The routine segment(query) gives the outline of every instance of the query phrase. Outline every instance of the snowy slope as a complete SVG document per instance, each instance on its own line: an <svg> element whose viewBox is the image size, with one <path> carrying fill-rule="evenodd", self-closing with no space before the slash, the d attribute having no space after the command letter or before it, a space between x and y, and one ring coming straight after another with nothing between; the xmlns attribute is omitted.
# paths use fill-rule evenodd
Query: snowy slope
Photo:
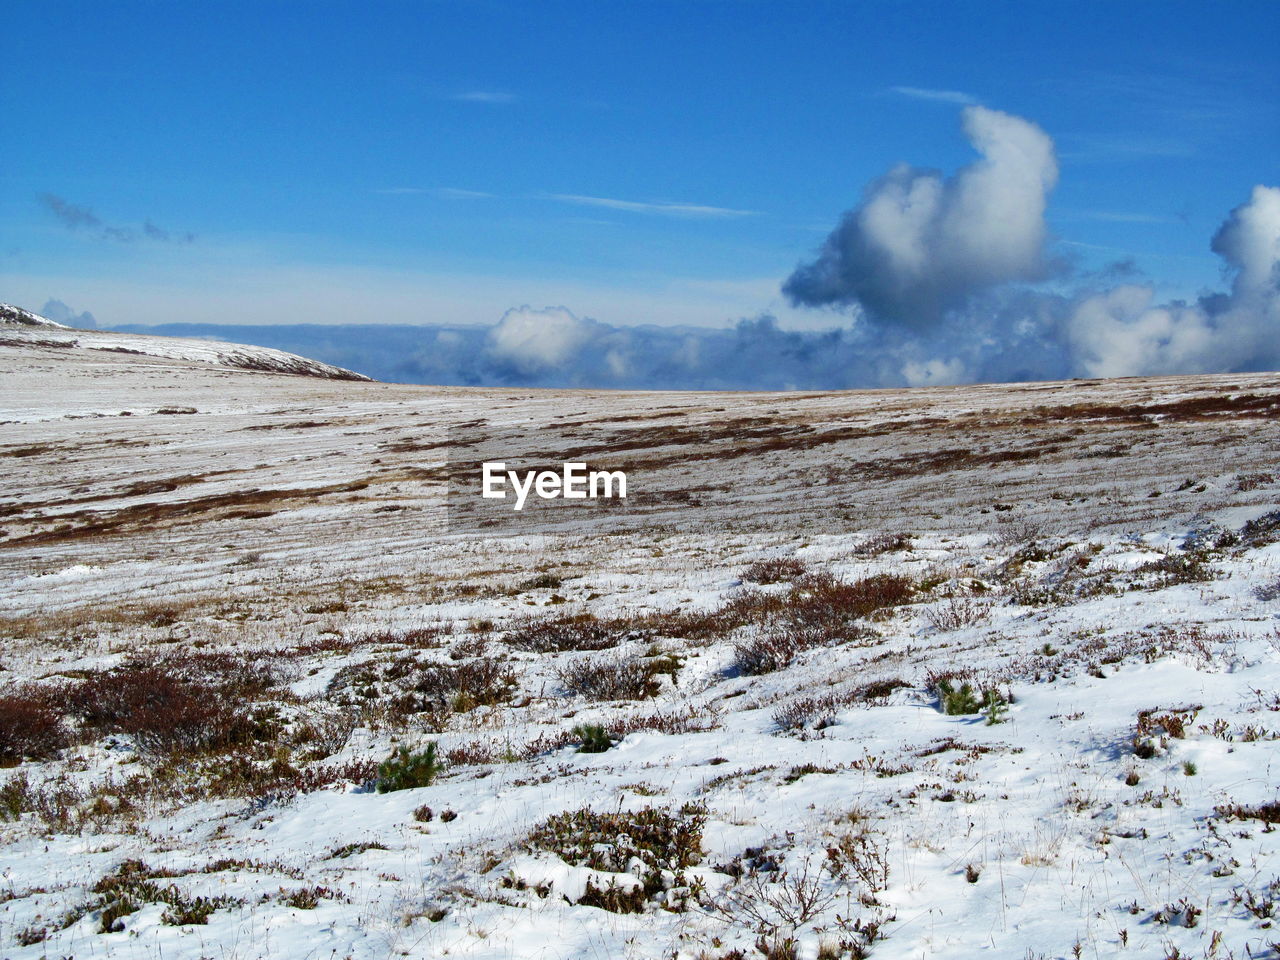
<svg viewBox="0 0 1280 960"><path fill-rule="evenodd" d="M370 379L357 373L274 349L213 341L74 329L5 303L0 303L0 346L41 347L48 349L95 350L209 364L240 369L293 374L327 379L359 381Z"/></svg>
<svg viewBox="0 0 1280 960"><path fill-rule="evenodd" d="M817 394L665 394L446 389L304 379L124 354L0 345L0 754L15 765L0 772L0 952L4 957L469 958L890 958L1274 958L1280 903L1280 374L1260 374ZM550 460L569 450L625 465L653 508L627 530L593 522L519 535L457 532L445 525L444 465L452 430L502 450L536 437ZM446 767L431 785L381 793L370 786L393 749L435 743ZM964 686L999 697L994 710L945 694ZM593 724L611 748L578 752Z"/></svg>
<svg viewBox="0 0 1280 960"><path fill-rule="evenodd" d="M70 329L65 326L33 313L6 303L0 303L0 324L8 324L63 329Z"/></svg>

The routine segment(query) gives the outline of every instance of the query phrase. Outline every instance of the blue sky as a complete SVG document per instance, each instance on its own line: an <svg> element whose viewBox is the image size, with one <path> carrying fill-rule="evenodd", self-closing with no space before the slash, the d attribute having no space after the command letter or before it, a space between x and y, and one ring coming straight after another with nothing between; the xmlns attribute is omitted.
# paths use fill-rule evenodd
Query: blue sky
<svg viewBox="0 0 1280 960"><path fill-rule="evenodd" d="M95 313L100 323L265 322L495 323L509 307L557 305L608 324L725 325L768 311L789 328L840 326L847 315L788 304L778 287L875 180L900 161L950 174L975 157L962 129L962 107L977 102L1034 122L1053 140L1061 170L1046 213L1053 255L1074 258L1077 276L1129 257L1161 297L1185 297L1222 283L1222 262L1208 248L1215 230L1256 184L1280 182L1279 8L1273 3L425 3L109 3L9 0L0 19L9 55L0 88L6 155L0 171L0 298L37 308L50 297Z"/></svg>

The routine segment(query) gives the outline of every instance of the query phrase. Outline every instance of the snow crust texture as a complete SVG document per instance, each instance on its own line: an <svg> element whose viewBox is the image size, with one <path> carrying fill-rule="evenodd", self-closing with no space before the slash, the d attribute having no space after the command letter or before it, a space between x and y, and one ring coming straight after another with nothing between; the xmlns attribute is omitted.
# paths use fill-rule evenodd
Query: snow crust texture
<svg viewBox="0 0 1280 960"><path fill-rule="evenodd" d="M1255 374L820 394L646 394L425 388L272 374L234 362L236 347L67 330L6 316L0 338L0 955L8 958L754 958L1257 958L1277 955L1280 863L1280 374ZM646 506L622 526L596 515L523 536L451 532L445 509L446 456L460 434L500 449L537 436L549 461L573 454L627 469Z"/></svg>

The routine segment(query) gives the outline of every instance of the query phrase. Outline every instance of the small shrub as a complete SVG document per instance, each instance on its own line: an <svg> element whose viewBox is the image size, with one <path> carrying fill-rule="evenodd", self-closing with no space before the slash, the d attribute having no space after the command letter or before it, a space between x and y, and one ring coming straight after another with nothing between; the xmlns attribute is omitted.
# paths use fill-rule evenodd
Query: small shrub
<svg viewBox="0 0 1280 960"><path fill-rule="evenodd" d="M346 859L369 850L388 850L386 846L377 842L352 842L336 848L329 854L329 859Z"/></svg>
<svg viewBox="0 0 1280 960"><path fill-rule="evenodd" d="M1268 513L1256 519L1246 522L1240 532L1240 541L1248 546L1257 547L1276 542L1280 537L1280 509Z"/></svg>
<svg viewBox="0 0 1280 960"><path fill-rule="evenodd" d="M871 634L860 621L889 608L908 602L916 591L910 578L884 574L850 582L825 574L811 574L795 582L788 594L758 599L750 596L740 599L743 608L735 615L761 623L758 634L735 645L735 666L740 674L757 675L783 669L805 650L838 642L861 639Z"/></svg>
<svg viewBox="0 0 1280 960"><path fill-rule="evenodd" d="M525 620L506 633L505 642L516 649L540 653L575 651L596 651L612 648L622 641L639 635L622 624L602 621L590 614L574 616Z"/></svg>
<svg viewBox="0 0 1280 960"><path fill-rule="evenodd" d="M326 887L318 886L303 887L290 891L281 890L281 901L292 908L304 910L311 910L316 909L322 899L338 899L340 895Z"/></svg>
<svg viewBox="0 0 1280 960"><path fill-rule="evenodd" d="M760 584L770 584L795 581L805 575L807 567L803 562L795 558L773 558L755 561L743 571L742 581Z"/></svg>
<svg viewBox="0 0 1280 960"><path fill-rule="evenodd" d="M434 814L432 808L427 805L423 805L416 808L413 813L414 820L418 822L431 822L434 818Z"/></svg>
<svg viewBox="0 0 1280 960"><path fill-rule="evenodd" d="M787 606L792 619L798 622L817 621L834 625L868 617L881 610L908 603L915 594L914 582L909 578L890 574L880 574L850 582L823 574L808 576L797 583Z"/></svg>
<svg viewBox="0 0 1280 960"><path fill-rule="evenodd" d="M1233 891L1231 900L1234 905L1242 907L1257 920L1269 921L1277 917L1277 904L1280 904L1280 878L1275 878L1258 893L1248 887L1238 887Z"/></svg>
<svg viewBox="0 0 1280 960"><path fill-rule="evenodd" d="M1280 579L1277 579L1272 582L1265 584L1255 589L1254 594L1256 598L1265 602L1269 602L1280 600Z"/></svg>
<svg viewBox="0 0 1280 960"><path fill-rule="evenodd" d="M775 935L769 938L763 935L756 940L755 948L764 960L799 960L798 944L794 937Z"/></svg>
<svg viewBox="0 0 1280 960"><path fill-rule="evenodd" d="M131 662L113 670L97 673L66 692L66 709L89 728L103 733L114 732L132 735L140 750L165 755L186 755L225 750L276 738L280 729L267 715L248 710L249 702L274 684L274 677L269 666L260 666L226 655L185 655L170 658Z"/></svg>
<svg viewBox="0 0 1280 960"><path fill-rule="evenodd" d="M972 686L969 682L965 681L958 688L954 688L948 680L941 680L938 685L941 706L944 713L948 715L959 715L977 713L980 708L980 702L974 693Z"/></svg>
<svg viewBox="0 0 1280 960"><path fill-rule="evenodd" d="M468 663L419 665L405 678L409 686L408 699L412 712L467 712L479 706L495 706L509 700L514 693L516 682L514 674L496 660L480 659Z"/></svg>
<svg viewBox="0 0 1280 960"><path fill-rule="evenodd" d="M985 712L987 725L995 725L1006 721L1007 704L997 696L988 698Z"/></svg>
<svg viewBox="0 0 1280 960"><path fill-rule="evenodd" d="M69 830L78 825L85 815L84 806L89 795L64 778L34 787L24 773L20 773L7 779L0 787L0 821L17 821L25 814L32 814L52 829Z"/></svg>
<svg viewBox="0 0 1280 960"><path fill-rule="evenodd" d="M634 859L643 864L641 895L647 900L665 892L663 873L675 874L677 887L683 886L683 871L700 863L702 855L701 842L707 814L700 808L686 808L676 812L647 807L635 812L598 813L586 808L552 816L531 831L526 842L530 849L551 852L573 866L586 866L603 872L625 873ZM615 904L630 912L635 900L625 891L608 892L597 890L595 905ZM668 909L681 906L667 897Z"/></svg>
<svg viewBox="0 0 1280 960"><path fill-rule="evenodd" d="M807 859L798 870L749 871L735 884L724 890L708 904L712 911L732 923L762 931L763 935L756 948L767 956L795 960L797 955L794 941L781 935L819 917L835 900L836 892L823 883L822 872L832 870L829 860L824 868L812 869Z"/></svg>
<svg viewBox="0 0 1280 960"><path fill-rule="evenodd" d="M613 741L607 731L602 725L594 724L583 724L574 727L571 733L580 738L582 742L578 749L578 753L598 753L605 752L613 746Z"/></svg>
<svg viewBox="0 0 1280 960"><path fill-rule="evenodd" d="M1219 816L1238 819L1255 819L1267 824L1280 824L1280 802L1271 802L1252 807L1239 804L1219 805L1214 809Z"/></svg>
<svg viewBox="0 0 1280 960"><path fill-rule="evenodd" d="M422 752L412 753L403 746L379 765L376 783L377 793L385 793L428 786L432 784L444 767L437 757L437 744L433 741L428 743Z"/></svg>
<svg viewBox="0 0 1280 960"><path fill-rule="evenodd" d="M925 611L925 618L930 627L939 632L948 632L978 625L987 621L990 617L993 604L990 599L967 596L952 596Z"/></svg>
<svg viewBox="0 0 1280 960"><path fill-rule="evenodd" d="M641 700L655 695L661 689L657 679L659 665L650 658L613 656L601 658L580 658L557 669L557 678L570 692L594 701Z"/></svg>
<svg viewBox="0 0 1280 960"><path fill-rule="evenodd" d="M558 589L564 582L562 578L556 575L546 572L537 575L519 583L519 590L524 591L539 589Z"/></svg>
<svg viewBox="0 0 1280 960"><path fill-rule="evenodd" d="M0 767L15 766L25 759L38 760L51 759L69 744L69 737L59 713L49 702L49 698L43 692L28 688L0 696Z"/></svg>
<svg viewBox="0 0 1280 960"><path fill-rule="evenodd" d="M1193 776L1197 775L1198 771L1197 765L1191 761L1185 761L1183 764L1183 771L1185 776Z"/></svg>
<svg viewBox="0 0 1280 960"><path fill-rule="evenodd" d="M301 744L307 744L310 748L306 759L324 759L337 753L345 748L358 724L358 716L352 711L344 711L334 714L323 716L301 726L294 734L294 740Z"/></svg>
<svg viewBox="0 0 1280 960"><path fill-rule="evenodd" d="M886 553L909 549L912 545L912 539L910 535L903 533L886 533L876 535L855 545L852 551L855 556L864 557L876 557Z"/></svg>
<svg viewBox="0 0 1280 960"><path fill-rule="evenodd" d="M593 906L615 913L624 914L631 914L643 912L648 899L643 885L635 885L619 886L612 878L605 887L598 886L591 880L587 881L585 892L577 902L578 905Z"/></svg>
<svg viewBox="0 0 1280 960"><path fill-rule="evenodd" d="M736 670L741 674L749 676L763 675L786 668L806 646L798 635L781 629L770 629L735 645L733 662Z"/></svg>
<svg viewBox="0 0 1280 960"><path fill-rule="evenodd" d="M828 767L822 767L812 763L805 763L791 768L783 777L783 784L788 785L795 783L804 777L813 774L833 774L837 772L836 768Z"/></svg>
<svg viewBox="0 0 1280 960"><path fill-rule="evenodd" d="M99 929L101 933L112 933L123 929L123 919L139 910L144 904L157 903L166 905L161 920L168 925L205 925L216 910L244 904L242 900L226 896L210 898L185 896L175 885L162 886L154 880L174 876L170 872L152 869L140 860L126 860L112 873L101 878L91 890L98 897L84 907L81 914L99 911Z"/></svg>
<svg viewBox="0 0 1280 960"><path fill-rule="evenodd" d="M935 680L933 686L942 712L948 715L963 715L987 712L988 723L1002 722L1002 715L1012 698L1003 696L993 687L976 690L968 680L962 681L958 687L954 685L952 678L943 676Z"/></svg>
<svg viewBox="0 0 1280 960"><path fill-rule="evenodd" d="M1185 739L1187 723L1193 722L1201 707L1197 706L1167 710L1163 712L1153 709L1140 710L1137 715L1136 730L1139 736L1151 736L1162 735L1177 739Z"/></svg>
<svg viewBox="0 0 1280 960"><path fill-rule="evenodd" d="M15 939L19 946L31 946L43 942L47 939L49 932L47 927L31 925L17 932Z"/></svg>
<svg viewBox="0 0 1280 960"><path fill-rule="evenodd" d="M1169 554L1157 560L1147 562L1135 568L1133 572L1139 575L1148 575L1152 577L1151 588L1158 589L1180 584L1198 583L1212 580L1217 576L1207 564L1203 555L1199 553L1188 553L1184 554Z"/></svg>
<svg viewBox="0 0 1280 960"><path fill-rule="evenodd" d="M772 718L782 731L809 729L820 730L830 726L834 723L836 712L844 706L840 698L833 694L799 698L786 703L775 711Z"/></svg>

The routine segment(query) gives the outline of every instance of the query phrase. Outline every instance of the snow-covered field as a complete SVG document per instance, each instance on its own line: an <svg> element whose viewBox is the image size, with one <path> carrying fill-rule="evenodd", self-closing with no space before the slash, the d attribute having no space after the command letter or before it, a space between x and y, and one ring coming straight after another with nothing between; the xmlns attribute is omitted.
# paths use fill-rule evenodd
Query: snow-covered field
<svg viewBox="0 0 1280 960"><path fill-rule="evenodd" d="M1280 374L1259 374L825 394L640 394L409 387L257 372L178 348L150 356L45 342L85 334L6 324L0 336L0 956L11 958L673 958L1276 957L1280 878ZM551 460L571 451L626 470L645 507L622 524L602 515L516 536L466 534L445 523L445 455L461 435L492 450L536 441ZM432 744L441 770L405 790L382 762L403 746L412 757Z"/></svg>

